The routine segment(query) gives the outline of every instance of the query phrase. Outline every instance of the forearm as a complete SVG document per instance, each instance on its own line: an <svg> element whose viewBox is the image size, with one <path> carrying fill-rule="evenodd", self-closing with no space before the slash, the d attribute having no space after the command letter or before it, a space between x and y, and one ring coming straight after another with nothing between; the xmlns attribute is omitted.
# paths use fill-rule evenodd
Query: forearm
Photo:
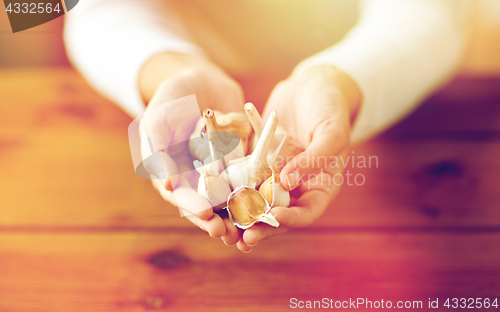
<svg viewBox="0 0 500 312"><path fill-rule="evenodd" d="M189 41L189 37L183 30L182 24L172 8L166 6L165 1L113 0L87 0L78 5L78 10L73 11L66 16L65 33L65 42L69 58L73 64L96 90L118 104L133 116L141 115L144 105L139 88L139 75L145 63L154 56L169 51L203 57L204 52Z"/></svg>
<svg viewBox="0 0 500 312"><path fill-rule="evenodd" d="M307 60L298 66L296 71L301 71L305 68L320 64L333 66L344 72L355 81L362 93L362 101L351 137L352 141L359 141L374 135L387 127L412 110L417 103L447 79L458 66L465 49L466 35L463 17L464 7L460 7L457 1L441 0L370 0L365 2L365 7L358 24L341 43Z"/></svg>

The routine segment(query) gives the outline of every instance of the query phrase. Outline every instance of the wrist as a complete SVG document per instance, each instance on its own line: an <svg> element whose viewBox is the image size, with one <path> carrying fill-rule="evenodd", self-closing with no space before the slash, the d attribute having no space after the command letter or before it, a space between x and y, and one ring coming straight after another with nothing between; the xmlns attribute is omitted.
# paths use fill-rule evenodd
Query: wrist
<svg viewBox="0 0 500 312"><path fill-rule="evenodd" d="M211 63L208 59L198 56L175 52L165 52L154 56L147 60L143 66L139 75L139 89L142 97L145 102L149 102L159 86L165 81L186 70L194 69L217 70L217 67Z"/></svg>
<svg viewBox="0 0 500 312"><path fill-rule="evenodd" d="M316 79L320 79L330 85L330 84L337 88L342 95L349 111L351 123L354 121L358 113L362 99L362 94L360 88L356 83L349 75L333 66L329 65L314 65L301 70L293 72L290 78L305 82Z"/></svg>

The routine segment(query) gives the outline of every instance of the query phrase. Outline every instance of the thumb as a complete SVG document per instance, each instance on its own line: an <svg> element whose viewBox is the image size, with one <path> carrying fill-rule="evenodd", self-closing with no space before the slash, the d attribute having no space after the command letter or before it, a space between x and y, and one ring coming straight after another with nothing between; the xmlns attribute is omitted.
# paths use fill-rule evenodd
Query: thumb
<svg viewBox="0 0 500 312"><path fill-rule="evenodd" d="M280 174L280 181L283 187L288 191L295 189L301 184L318 175L332 160L334 156L340 153L347 145L349 141L348 136L344 131L340 131L330 126L320 127L321 129L314 134L310 145L305 151L297 155L289 162L284 167Z"/></svg>

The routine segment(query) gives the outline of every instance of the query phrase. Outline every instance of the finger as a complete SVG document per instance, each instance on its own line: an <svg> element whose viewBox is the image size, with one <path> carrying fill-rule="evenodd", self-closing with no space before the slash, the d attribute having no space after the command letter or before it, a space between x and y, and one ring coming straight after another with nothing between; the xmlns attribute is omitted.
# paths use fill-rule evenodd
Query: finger
<svg viewBox="0 0 500 312"><path fill-rule="evenodd" d="M170 157L165 149L155 153L150 139L147 127L142 122L139 128L141 139L140 147L143 159L142 163L145 170L149 173L161 178L166 190L171 191L177 186L178 182L177 174L178 172L178 167L171 157Z"/></svg>
<svg viewBox="0 0 500 312"><path fill-rule="evenodd" d="M175 164L175 163L169 155L167 155L166 151L162 149L162 161L164 166L165 174L166 178L165 179L164 185L166 190L169 191L173 191L174 187L176 187L178 183L178 179L176 179L176 175L172 174L172 171L168 169L170 163L170 167L172 167L172 163ZM177 167L172 168L177 172Z"/></svg>
<svg viewBox="0 0 500 312"><path fill-rule="evenodd" d="M226 232L225 224L222 218L216 214L214 214L213 217L207 220L202 220L194 215L187 216L188 220L199 227L203 230L209 233L210 237L217 238L222 237Z"/></svg>
<svg viewBox="0 0 500 312"><path fill-rule="evenodd" d="M154 178L162 180L163 186L166 190L171 191L178 185L179 181L178 173L178 168L176 164L171 157L167 155L163 152L157 152L143 160L143 165L144 169L149 173L154 176Z"/></svg>
<svg viewBox="0 0 500 312"><path fill-rule="evenodd" d="M167 149L157 152L161 154L161 163L157 164L159 168L159 172L160 176L164 179L164 185L166 190L171 191L177 187L179 183L179 178L178 173L179 175L178 167L175 161L169 156Z"/></svg>
<svg viewBox="0 0 500 312"><path fill-rule="evenodd" d="M278 228L262 223L257 223L243 232L243 239L246 244L252 247L262 240L287 232L293 227L299 227L306 224L310 219L312 224L311 216L307 216L311 213L304 207L274 207L270 211L279 223L280 224ZM303 224L299 224L300 220Z"/></svg>
<svg viewBox="0 0 500 312"><path fill-rule="evenodd" d="M202 197L195 191L190 188L181 187L173 191L174 196L177 204L184 216L194 215L202 220L207 220L211 219L214 214L212 208L210 204L206 199Z"/></svg>
<svg viewBox="0 0 500 312"><path fill-rule="evenodd" d="M181 212L182 216L194 215L203 220L207 220L211 219L214 213L211 205L206 198L203 197L194 190L191 187L188 181L184 177L180 177L180 187L178 187L172 192L175 198L175 201Z"/></svg>
<svg viewBox="0 0 500 312"><path fill-rule="evenodd" d="M236 244L239 240L241 235L240 234L240 233L234 224L227 218L223 218L223 220L225 224L226 229L226 233L221 237L222 241L227 245L232 245Z"/></svg>
<svg viewBox="0 0 500 312"><path fill-rule="evenodd" d="M178 206L174 195L172 191L168 191L164 186L164 182L160 179L159 178L152 175L151 174L151 179L153 187L159 192L163 199L164 199L172 204L177 207Z"/></svg>
<svg viewBox="0 0 500 312"><path fill-rule="evenodd" d="M249 246L253 248L256 245L261 241L276 235L282 234L290 230L290 228L286 228L280 225L280 227L276 228L263 223L257 223L251 227L246 230L243 234L243 241Z"/></svg>
<svg viewBox="0 0 500 312"><path fill-rule="evenodd" d="M187 217L195 217L201 220L210 220L214 214L211 206L206 199L202 197L197 193L191 194L192 189L183 187L178 189L174 192L165 190L162 182L158 179L152 179L153 187L159 191L161 196L167 201L173 205L179 208L182 216ZM182 193L190 193L189 195L183 195L186 196L190 196L187 198L180 197ZM184 208L188 205L188 209ZM192 208L197 207L199 208Z"/></svg>
<svg viewBox="0 0 500 312"><path fill-rule="evenodd" d="M297 206L285 207L274 207L270 211L279 223L279 227L273 227L263 223L258 223L247 229L243 234L243 239L246 244L252 247L262 240L284 233L293 228L302 228L310 225L324 212L329 202L331 197L327 192L320 190L313 190L305 192L297 201Z"/></svg>
<svg viewBox="0 0 500 312"><path fill-rule="evenodd" d="M252 247L256 245L261 241L277 235L283 234L294 227L303 227L312 223L312 218L307 216L309 214L304 207L292 207L288 208L284 207L274 207L271 211L281 225L277 228L263 223L258 223L247 229L243 234L243 240L248 246ZM301 221L301 216L305 217Z"/></svg>
<svg viewBox="0 0 500 312"><path fill-rule="evenodd" d="M245 253L249 253L252 249L251 247L246 244L243 240L243 238L240 238L237 243L236 245L239 250Z"/></svg>
<svg viewBox="0 0 500 312"><path fill-rule="evenodd" d="M167 177L164 183L164 186L165 190L169 191L173 191L173 187L171 179Z"/></svg>
<svg viewBox="0 0 500 312"><path fill-rule="evenodd" d="M277 219L283 227L299 228L303 228L310 225L323 214L337 192L338 187L334 189L318 189L306 190L301 197L297 199L295 206L287 207L274 207L275 211L273 212Z"/></svg>
<svg viewBox="0 0 500 312"><path fill-rule="evenodd" d="M348 136L344 130L336 128L336 123L333 121L327 121L317 126L310 145L305 151L299 154L286 164L280 174L280 181L282 185L287 191L291 191L306 181L314 177L317 177L326 166L333 160L332 156L334 156L344 149L348 142Z"/></svg>

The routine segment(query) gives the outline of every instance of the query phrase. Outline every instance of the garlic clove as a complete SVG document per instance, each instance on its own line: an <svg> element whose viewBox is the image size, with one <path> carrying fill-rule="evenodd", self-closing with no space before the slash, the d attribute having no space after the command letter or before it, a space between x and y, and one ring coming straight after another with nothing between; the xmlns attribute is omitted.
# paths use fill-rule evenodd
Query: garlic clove
<svg viewBox="0 0 500 312"><path fill-rule="evenodd" d="M269 166L272 171L272 176L269 178L260 186L259 191L264 197L272 207L279 206L288 207L290 204L290 196L289 192L285 190L282 186L280 182L280 178L279 173L281 169L277 164L276 160L287 138L286 134L282 139L279 145L269 160Z"/></svg>
<svg viewBox="0 0 500 312"><path fill-rule="evenodd" d="M257 139L255 141L256 143L264 128L264 123L260 115L255 107L252 103L249 102L244 105L244 109L247 116L254 131L254 135Z"/></svg>
<svg viewBox="0 0 500 312"><path fill-rule="evenodd" d="M247 156L230 161L228 165L227 170L225 170L221 173L220 177L228 182L230 186L234 189L241 186L249 186L250 182L249 181L249 170L250 172L249 165L246 164L250 160L250 156Z"/></svg>
<svg viewBox="0 0 500 312"><path fill-rule="evenodd" d="M197 160L193 161L193 164L196 170L202 176L218 176L220 171L219 167L220 167L218 159L217 161L212 161L212 157L207 157L209 158L205 159L205 164L204 164Z"/></svg>
<svg viewBox="0 0 500 312"><path fill-rule="evenodd" d="M266 123L264 129L255 149L251 155L238 159L230 161L227 169L228 173L228 180L231 186L235 188L242 186L249 186L254 188L267 179L267 178L272 173L267 165L267 153L275 132L277 126L278 120L276 112L273 112Z"/></svg>
<svg viewBox="0 0 500 312"><path fill-rule="evenodd" d="M231 219L236 226L243 229L247 229L248 228L257 222L264 222L273 226L278 227L279 223L269 211L271 208L263 196L259 192L252 188L243 186L234 190L229 196L227 203L227 208Z"/></svg>
<svg viewBox="0 0 500 312"><path fill-rule="evenodd" d="M286 141L280 153L280 156L283 160L296 155L303 151L303 150L299 145L297 141L287 134L288 133L283 127L279 126L276 129L274 136L269 149L269 153L273 153L278 147L283 138L287 137ZM262 118L255 107L252 103L246 103L244 107L245 111L250 122L254 130L254 132L249 141L249 148L252 152L256 147L260 136L264 127L263 126L264 124Z"/></svg>
<svg viewBox="0 0 500 312"><path fill-rule="evenodd" d="M208 137L205 131L201 131L205 128L204 118L200 118L195 126L195 130L191 136L188 142L190 152L195 158L199 160L203 160L210 156L210 152L209 143Z"/></svg>
<svg viewBox="0 0 500 312"><path fill-rule="evenodd" d="M275 207L277 206L284 207L288 207L290 204L290 193L284 189L279 180L279 175L273 173L272 177L268 179L260 186L259 191L270 204L271 207Z"/></svg>
<svg viewBox="0 0 500 312"><path fill-rule="evenodd" d="M209 164L204 165L199 161L195 160L193 163L196 169L200 174L197 190L199 194L206 198L210 203L214 209L221 209L225 207L228 197L231 192L231 189L226 181L218 177L219 173L219 161L209 162L212 158L207 158L206 163Z"/></svg>
<svg viewBox="0 0 500 312"><path fill-rule="evenodd" d="M268 203L272 206L273 200L273 176L271 176L264 182L263 182L258 191L262 194Z"/></svg>
<svg viewBox="0 0 500 312"><path fill-rule="evenodd" d="M253 132L249 140L249 147L251 153L255 149L264 127L264 123L262 118L259 113L255 107L252 103L249 102L245 104L244 109L254 131Z"/></svg>
<svg viewBox="0 0 500 312"><path fill-rule="evenodd" d="M251 224L255 222L260 216L266 212L268 205L264 198L257 192L251 188L243 187L236 190L230 196L227 203L230 212L234 220L241 225L246 226Z"/></svg>
<svg viewBox="0 0 500 312"><path fill-rule="evenodd" d="M225 179L230 184L233 189L242 186L246 186L254 188L259 185L269 177L271 176L272 172L265 162L258 161L250 155L245 157L230 161L226 172L221 173L221 178Z"/></svg>
<svg viewBox="0 0 500 312"><path fill-rule="evenodd" d="M206 197L209 201L213 208L219 208L221 209L225 207L227 203L227 200L231 192L231 190L227 182L222 179L218 177L209 176L204 178L205 189L206 193Z"/></svg>

